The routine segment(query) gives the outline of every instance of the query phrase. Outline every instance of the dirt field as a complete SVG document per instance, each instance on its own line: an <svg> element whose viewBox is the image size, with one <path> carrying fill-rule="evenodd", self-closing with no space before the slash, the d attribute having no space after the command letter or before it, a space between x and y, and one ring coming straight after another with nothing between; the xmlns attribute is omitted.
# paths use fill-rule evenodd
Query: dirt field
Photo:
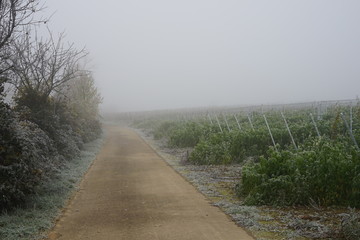
<svg viewBox="0 0 360 240"><path fill-rule="evenodd" d="M64 240L89 239L99 240L106 239L122 239L131 240L135 239L192 240L216 240L254 239L234 223L222 212L216 207L210 205L206 198L172 169L132 130L112 126L107 128L108 135L103 148L81 184L80 190L70 202L64 213L49 236L49 240L58 239Z"/></svg>

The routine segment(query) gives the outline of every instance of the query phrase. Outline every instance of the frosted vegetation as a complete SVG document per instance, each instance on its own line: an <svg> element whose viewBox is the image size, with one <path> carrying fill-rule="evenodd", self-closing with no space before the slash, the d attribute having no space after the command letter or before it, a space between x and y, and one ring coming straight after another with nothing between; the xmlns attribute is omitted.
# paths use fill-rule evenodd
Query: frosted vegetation
<svg viewBox="0 0 360 240"><path fill-rule="evenodd" d="M293 216L281 224L275 223L276 227L272 231L263 226L262 220L255 216L248 217L253 221L243 221L246 213L242 212L237 216L228 208L229 204L221 205L239 224L252 229L260 224L267 231L275 233L284 226L297 231L296 236L302 236L306 239L335 237L333 239L359 239L360 235L359 195L360 191L360 153L358 147L360 140L360 105L357 100L345 104L326 104L321 111L315 107L309 106L298 108L284 108L278 109L270 107L263 111L254 109L242 108L229 110L225 108L213 113L207 111L187 112L141 113L130 117L134 127L141 129L154 138L167 151L173 153L181 152L181 166L175 165L175 169L179 171L197 186L200 181L206 183L198 188L209 197L207 186L211 182L209 178L202 180L206 173L214 175L215 169L222 171L226 169L239 169L233 176L236 183L229 189L224 187L236 197L239 205L235 208L242 209L266 206L274 211L290 214L289 209L295 209L300 212L305 208L316 215L324 210L343 211L342 215L337 213L333 219L338 219L337 225L323 224L319 221L304 221ZM229 180L228 176L219 174L218 178ZM331 220L330 214L322 219ZM123 120L129 116L119 116ZM297 239L295 236L287 239ZM205 191L201 190L205 185ZM353 210L349 212L348 207Z"/></svg>
<svg viewBox="0 0 360 240"><path fill-rule="evenodd" d="M334 205L343 206L360 207L360 181L360 156L357 144L360 140L359 129L360 104L350 106L328 106L326 110L315 119L311 118L315 109L309 108L289 110L284 114L278 111L252 112L251 116L241 113L235 117L231 114L223 113L223 116L216 116L217 121L211 121L205 114L188 120L171 119L166 121L139 120L134 126L140 127L151 128L155 138L165 138L170 147L190 147L188 162L199 165L244 164L241 176L242 180L236 190L240 197L244 198L246 203L252 205L307 205L313 202L322 206L330 206ZM350 123L351 129L346 126ZM267 119L268 128L265 119Z"/></svg>
<svg viewBox="0 0 360 240"><path fill-rule="evenodd" d="M37 36L38 29L47 22L43 19L36 19L36 13L40 11L42 7L37 0L6 0L0 2L0 142L0 212L9 213L23 207L28 209L29 205L34 204L32 211L26 213L22 221L28 221L26 214L36 214L37 208L48 208L50 204L58 205L58 203L47 202L46 197L50 199L58 192L54 189L59 186L59 193L64 190L58 185L71 179L64 180L62 174L71 174L73 164L80 166L78 157L85 144L98 138L102 132L98 114L98 107L102 99L96 88L91 72L80 66L80 62L87 54L84 49L79 50L75 48L73 44L65 44L64 34L54 34L49 30L48 38ZM21 230L14 227L14 231Z"/></svg>
<svg viewBox="0 0 360 240"><path fill-rule="evenodd" d="M47 230L53 227L55 218L59 215L61 209L64 205L71 194L72 191L76 189L80 180L95 158L96 154L102 145L102 139L100 138L84 145L79 155L66 163L53 177L51 181L43 182L37 189L36 194L28 195L26 203L23 207L10 211L5 211L0 216L0 239L6 240L37 239L43 239L47 235Z"/></svg>

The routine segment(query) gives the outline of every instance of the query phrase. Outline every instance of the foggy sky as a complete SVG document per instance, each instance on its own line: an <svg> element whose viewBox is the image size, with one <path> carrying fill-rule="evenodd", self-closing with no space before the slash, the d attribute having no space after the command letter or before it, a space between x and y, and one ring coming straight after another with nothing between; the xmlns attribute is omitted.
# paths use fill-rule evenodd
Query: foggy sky
<svg viewBox="0 0 360 240"><path fill-rule="evenodd" d="M117 112L190 107L253 104L288 103L297 102L356 98L360 91L360 1L356 0L183 0L71 0L47 0L44 14L49 15L55 12L48 26L55 32L66 30L67 40L75 43L80 48L84 45L90 52L91 64L98 86L104 98L103 109Z"/></svg>

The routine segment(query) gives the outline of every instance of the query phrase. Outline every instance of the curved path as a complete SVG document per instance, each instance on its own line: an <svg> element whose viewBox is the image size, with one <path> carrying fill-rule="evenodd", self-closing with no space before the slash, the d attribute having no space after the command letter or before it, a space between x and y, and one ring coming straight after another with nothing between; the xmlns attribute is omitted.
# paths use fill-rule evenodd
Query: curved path
<svg viewBox="0 0 360 240"><path fill-rule="evenodd" d="M65 210L63 215L49 235L49 239L70 240L84 239L105 240L159 240L220 240L253 239L243 230L237 226L222 212L216 207L210 205L206 198L171 168L132 130L115 126L107 126L107 138L101 151L80 186L80 191L76 193Z"/></svg>

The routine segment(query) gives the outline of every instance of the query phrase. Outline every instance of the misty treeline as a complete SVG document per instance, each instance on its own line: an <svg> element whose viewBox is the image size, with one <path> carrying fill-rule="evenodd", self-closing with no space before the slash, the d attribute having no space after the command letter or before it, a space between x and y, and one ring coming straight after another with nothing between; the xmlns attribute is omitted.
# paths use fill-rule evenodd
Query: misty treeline
<svg viewBox="0 0 360 240"><path fill-rule="evenodd" d="M37 33L39 29L46 28L47 19L39 19L37 17L43 8L39 0L5 0L0 2L0 147L0 210L8 209L26 202L28 194L36 193L37 188L42 181L51 181L62 168L67 161L71 161L79 152L83 144L99 137L101 130L98 114L98 107L102 99L95 85L92 73L83 68L80 63L88 53L83 49L79 49L66 41L64 34L54 34L47 28L48 37L39 37ZM11 103L5 100L11 98Z"/></svg>

